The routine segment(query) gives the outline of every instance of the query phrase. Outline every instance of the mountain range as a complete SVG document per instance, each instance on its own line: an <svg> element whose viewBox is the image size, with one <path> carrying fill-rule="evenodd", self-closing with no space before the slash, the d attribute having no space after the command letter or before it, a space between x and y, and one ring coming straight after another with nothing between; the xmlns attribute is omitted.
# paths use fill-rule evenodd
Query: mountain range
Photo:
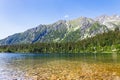
<svg viewBox="0 0 120 80"><path fill-rule="evenodd" d="M96 34L100 34L106 32L108 32L110 30L114 30L116 28L120 28L120 16L118 15L106 16L108 15L104 15L97 17L93 19L91 18L84 17L80 17L76 19L70 20L60 20L52 24L46 25L42 25L42 24L34 28L26 30L25 32L14 34L10 36L7 37L7 38L0 40L0 45L5 45L20 44L24 44L40 42L46 43L53 42L76 42L82 40L86 38L95 36Z"/></svg>

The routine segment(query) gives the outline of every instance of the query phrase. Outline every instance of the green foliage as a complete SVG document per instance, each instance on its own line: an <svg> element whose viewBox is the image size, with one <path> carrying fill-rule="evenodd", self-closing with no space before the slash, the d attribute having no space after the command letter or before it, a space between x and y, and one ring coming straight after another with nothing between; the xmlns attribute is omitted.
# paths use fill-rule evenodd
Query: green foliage
<svg viewBox="0 0 120 80"><path fill-rule="evenodd" d="M80 34L80 30L79 29L73 32L71 32L67 35L66 36L63 40L63 42L72 42L79 41L77 40L81 37Z"/></svg>
<svg viewBox="0 0 120 80"><path fill-rule="evenodd" d="M90 31L93 31L101 27L101 25L100 24L96 22L97 23L92 24L91 28L90 26Z"/></svg>
<svg viewBox="0 0 120 80"><path fill-rule="evenodd" d="M95 22L95 23L91 25L90 30L91 32L99 30L101 27L105 29L102 30L106 30L108 28L104 25L101 25L97 22Z"/></svg>
<svg viewBox="0 0 120 80"><path fill-rule="evenodd" d="M14 45L10 45L0 46L0 52L20 52L24 53L28 52L35 53L75 53L90 52L114 52L112 51L116 52L120 52L120 31L117 29L114 30L116 31L110 31L106 33L96 35L96 36L89 38L76 42L68 42L54 43L41 43L37 42L39 43L29 44L24 44ZM72 39L74 36L69 37L71 38L67 37L70 39ZM73 33L77 35L77 31L76 33ZM74 41L74 39L72 40Z"/></svg>

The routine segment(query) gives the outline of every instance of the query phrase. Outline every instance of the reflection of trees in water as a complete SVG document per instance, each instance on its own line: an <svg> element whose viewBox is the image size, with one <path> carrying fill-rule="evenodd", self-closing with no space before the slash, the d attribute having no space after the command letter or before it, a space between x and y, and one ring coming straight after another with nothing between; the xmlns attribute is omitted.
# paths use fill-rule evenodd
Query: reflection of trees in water
<svg viewBox="0 0 120 80"><path fill-rule="evenodd" d="M94 53L94 60L96 60L96 53Z"/></svg>
<svg viewBox="0 0 120 80"><path fill-rule="evenodd" d="M83 53L82 57L81 57L84 62L97 62L110 63L117 63L118 62L118 58L120 56L116 53L109 53L111 54L107 53Z"/></svg>
<svg viewBox="0 0 120 80"><path fill-rule="evenodd" d="M112 58L114 63L115 62L116 64L117 60L117 53L113 52L115 53L112 53Z"/></svg>

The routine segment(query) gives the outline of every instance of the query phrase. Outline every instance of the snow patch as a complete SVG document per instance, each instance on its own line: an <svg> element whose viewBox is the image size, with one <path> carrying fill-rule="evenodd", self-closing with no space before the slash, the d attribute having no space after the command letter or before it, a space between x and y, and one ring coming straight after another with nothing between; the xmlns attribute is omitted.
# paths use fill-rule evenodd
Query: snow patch
<svg viewBox="0 0 120 80"><path fill-rule="evenodd" d="M73 29L75 31L81 27L79 26L78 26Z"/></svg>
<svg viewBox="0 0 120 80"><path fill-rule="evenodd" d="M60 40L60 38L56 38L55 40L54 38L54 42L56 42Z"/></svg>

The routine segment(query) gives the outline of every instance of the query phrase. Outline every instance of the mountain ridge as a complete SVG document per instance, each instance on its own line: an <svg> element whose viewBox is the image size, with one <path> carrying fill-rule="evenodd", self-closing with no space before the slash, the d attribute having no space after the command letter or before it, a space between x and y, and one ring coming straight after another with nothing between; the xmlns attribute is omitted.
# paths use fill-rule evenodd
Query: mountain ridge
<svg viewBox="0 0 120 80"><path fill-rule="evenodd" d="M41 24L34 28L29 29L21 33L14 34L10 36L7 37L7 38L0 40L0 45L4 45L21 44L33 43L40 42L48 43L51 42L75 42L86 38L89 37L95 36L96 34L100 34L106 32L110 30L114 30L116 27L120 28L120 16L116 15L110 16L103 15L103 16L98 17L94 19L85 17L80 17L76 19L70 20L60 20L52 24L49 24L45 25Z"/></svg>

